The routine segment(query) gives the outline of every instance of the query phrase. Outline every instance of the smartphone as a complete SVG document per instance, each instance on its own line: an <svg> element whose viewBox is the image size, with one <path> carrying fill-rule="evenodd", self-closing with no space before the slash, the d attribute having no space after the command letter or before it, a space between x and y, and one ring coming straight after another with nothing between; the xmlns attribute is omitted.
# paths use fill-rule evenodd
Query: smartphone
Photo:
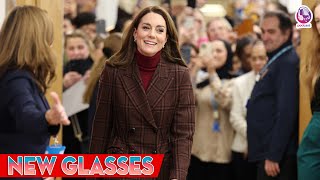
<svg viewBox="0 0 320 180"><path fill-rule="evenodd" d="M187 6L191 7L192 8L196 8L196 3L197 5L196 0L188 0L187 2Z"/></svg>
<svg viewBox="0 0 320 180"><path fill-rule="evenodd" d="M207 43L202 43L199 48L199 55L200 57L209 56L211 55L211 46L210 42L205 42Z"/></svg>
<svg viewBox="0 0 320 180"><path fill-rule="evenodd" d="M183 24L186 29L190 29L194 27L194 17L192 16L186 16L184 20L184 24Z"/></svg>
<svg viewBox="0 0 320 180"><path fill-rule="evenodd" d="M96 30L97 34L106 34L106 21L102 19L98 20L96 22Z"/></svg>
<svg viewBox="0 0 320 180"><path fill-rule="evenodd" d="M180 49L181 53L183 59L185 60L186 64L189 64L191 60L191 47L192 49L191 45L186 44L182 44L184 45L181 45Z"/></svg>

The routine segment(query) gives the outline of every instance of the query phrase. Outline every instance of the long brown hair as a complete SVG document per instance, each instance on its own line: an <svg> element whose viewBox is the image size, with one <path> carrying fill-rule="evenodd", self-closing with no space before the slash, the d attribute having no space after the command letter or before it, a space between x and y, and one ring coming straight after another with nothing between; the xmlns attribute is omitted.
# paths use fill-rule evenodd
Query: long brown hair
<svg viewBox="0 0 320 180"><path fill-rule="evenodd" d="M307 53L307 62L306 66L303 67L305 72L306 72L306 85L308 86L310 94L310 98L313 98L314 94L314 89L318 79L319 79L320 73L320 35L317 29L316 24L314 19L311 23L312 25L312 41L309 41L309 45L308 46L310 50L310 53ZM317 1L313 7L312 9L313 13L315 9L319 4L320 6L320 1Z"/></svg>
<svg viewBox="0 0 320 180"><path fill-rule="evenodd" d="M143 17L147 14L152 12L161 15L164 19L166 23L167 29L167 41L164 48L162 50L161 57L166 60L186 66L185 62L182 59L179 47L177 31L173 21L169 14L162 8L158 6L151 6L143 9L139 13L124 33L122 42L122 46L119 52L114 55L110 59L107 63L113 66L126 66L132 63L137 48L134 39L133 35L135 29L137 29L140 22Z"/></svg>
<svg viewBox="0 0 320 180"><path fill-rule="evenodd" d="M31 6L18 6L13 9L5 20L0 33L0 78L4 75L9 68L18 69L23 69L28 71L32 74L35 81L39 88L40 88L44 93L55 76L55 61L56 59L52 50L51 46L53 42L53 23L45 11L37 7Z"/></svg>

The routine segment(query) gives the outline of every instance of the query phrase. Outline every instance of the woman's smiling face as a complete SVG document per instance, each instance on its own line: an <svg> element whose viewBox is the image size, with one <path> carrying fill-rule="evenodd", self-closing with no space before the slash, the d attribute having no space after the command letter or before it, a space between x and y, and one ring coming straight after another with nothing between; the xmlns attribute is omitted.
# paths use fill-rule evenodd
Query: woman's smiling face
<svg viewBox="0 0 320 180"><path fill-rule="evenodd" d="M134 38L137 45L137 48L140 53L146 56L152 56L154 55L163 48L167 40L167 28L165 20L161 15L156 13L150 12L141 18L141 20L137 28L134 32Z"/></svg>

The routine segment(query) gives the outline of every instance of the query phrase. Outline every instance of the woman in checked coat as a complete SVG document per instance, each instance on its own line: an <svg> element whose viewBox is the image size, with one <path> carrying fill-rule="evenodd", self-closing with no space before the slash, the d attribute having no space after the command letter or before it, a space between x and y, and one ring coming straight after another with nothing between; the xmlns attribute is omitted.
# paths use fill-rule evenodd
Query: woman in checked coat
<svg viewBox="0 0 320 180"><path fill-rule="evenodd" d="M194 127L195 113L194 115L195 105L192 87L188 70L185 63L182 59L179 51L177 33L170 15L164 10L157 6L144 8L136 17L124 35L122 46L121 50L108 60L102 73L100 79L97 103L97 108L94 120L92 132L92 140L90 149L90 153L119 154L126 153L139 154L164 154L164 158L158 179L164 180L173 179L184 180L186 177L190 159Z"/></svg>

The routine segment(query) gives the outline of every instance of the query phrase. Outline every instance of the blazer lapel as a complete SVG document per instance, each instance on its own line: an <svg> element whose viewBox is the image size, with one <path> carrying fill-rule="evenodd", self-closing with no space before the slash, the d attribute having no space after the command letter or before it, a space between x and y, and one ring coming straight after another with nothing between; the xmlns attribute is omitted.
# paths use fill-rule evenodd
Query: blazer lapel
<svg viewBox="0 0 320 180"><path fill-rule="evenodd" d="M49 104L47 100L43 94L39 92L38 94L43 103L46 110L50 109L50 108Z"/></svg>
<svg viewBox="0 0 320 180"><path fill-rule="evenodd" d="M138 68L135 62L128 66L130 67L123 68L119 68L122 69L118 72L121 73L119 77L128 96L131 101L137 110L144 116L145 120L149 123L154 127L157 128L148 100L141 81L139 76L138 75Z"/></svg>
<svg viewBox="0 0 320 180"><path fill-rule="evenodd" d="M168 77L168 68L165 60L161 59L159 64L154 74L151 82L148 88L146 93L149 104L151 108L152 111L154 108L163 97L170 86L171 83L173 79Z"/></svg>

